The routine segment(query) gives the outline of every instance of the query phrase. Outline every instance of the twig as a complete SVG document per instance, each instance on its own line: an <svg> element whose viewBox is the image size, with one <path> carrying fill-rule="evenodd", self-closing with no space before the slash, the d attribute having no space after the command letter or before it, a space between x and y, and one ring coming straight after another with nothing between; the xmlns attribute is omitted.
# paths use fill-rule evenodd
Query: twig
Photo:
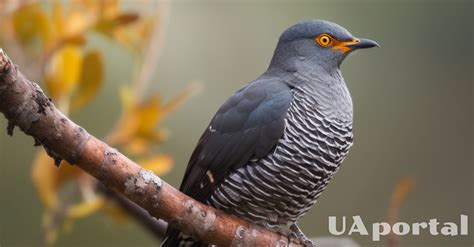
<svg viewBox="0 0 474 247"><path fill-rule="evenodd" d="M142 54L145 60L140 64L139 71L137 78L133 83L133 90L137 99L143 98L145 93L148 88L160 56L163 49L165 35L168 24L170 8L170 4L169 0L163 0L158 2L155 15L157 15L158 19L154 21L154 26L151 37L146 43L146 47L142 50Z"/></svg>
<svg viewBox="0 0 474 247"><path fill-rule="evenodd" d="M200 203L180 192L151 172L142 168L119 152L91 135L62 114L44 94L40 87L35 83L29 81L10 60L0 48L0 110L9 122L9 126L18 126L24 133L33 137L36 143L41 144L58 166L62 159L76 165L102 182L104 186L123 195L145 209L153 216L167 221L173 227L193 236L203 242L216 244L222 246L287 246L296 246L289 242L286 237L253 224Z"/></svg>
<svg viewBox="0 0 474 247"><path fill-rule="evenodd" d="M168 224L164 221L160 219L157 219L151 216L147 211L125 197L105 187L101 184L99 184L99 189L104 195L113 200L124 210L128 213L128 215L132 217L152 233L152 235L159 239L161 239L165 234Z"/></svg>

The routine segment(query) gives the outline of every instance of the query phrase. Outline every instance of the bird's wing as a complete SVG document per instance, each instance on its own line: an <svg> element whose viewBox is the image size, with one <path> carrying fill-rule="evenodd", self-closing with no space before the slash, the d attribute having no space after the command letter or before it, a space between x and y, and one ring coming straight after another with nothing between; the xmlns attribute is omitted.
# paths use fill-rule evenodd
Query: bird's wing
<svg viewBox="0 0 474 247"><path fill-rule="evenodd" d="M232 171L241 167L254 158L263 158L270 152L284 132L286 115L292 99L289 86L281 82L273 80L257 80L239 90L222 105L201 137L190 159L181 185L180 190L198 200L204 202L217 185Z"/></svg>

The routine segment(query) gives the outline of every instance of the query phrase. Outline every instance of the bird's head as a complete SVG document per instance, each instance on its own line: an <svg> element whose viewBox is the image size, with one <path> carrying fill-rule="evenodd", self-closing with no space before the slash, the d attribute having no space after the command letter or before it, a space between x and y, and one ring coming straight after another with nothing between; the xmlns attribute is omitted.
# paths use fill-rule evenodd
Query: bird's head
<svg viewBox="0 0 474 247"><path fill-rule="evenodd" d="M297 23L289 28L281 35L272 61L272 65L282 67L286 70L297 70L303 67L312 67L317 66L329 70L338 69L344 58L354 50L375 47L379 46L376 42L368 39L357 38L350 33L344 28L332 22L321 20L308 20Z"/></svg>

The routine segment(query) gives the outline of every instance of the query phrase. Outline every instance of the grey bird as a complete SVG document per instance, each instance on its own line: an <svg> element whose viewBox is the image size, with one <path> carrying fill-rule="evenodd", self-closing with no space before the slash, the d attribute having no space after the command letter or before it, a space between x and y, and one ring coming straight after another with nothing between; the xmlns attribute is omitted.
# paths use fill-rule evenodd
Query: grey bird
<svg viewBox="0 0 474 247"><path fill-rule="evenodd" d="M353 143L352 125L353 121L353 107L351 97L340 70L341 62L354 50L379 46L375 41L356 38L345 29L337 24L321 20L309 20L300 22L284 31L279 40L269 67L262 75L239 90L221 106L200 138L188 164L180 189L184 193L199 201L287 236L291 241L311 246L311 242L297 227L297 222L315 203L347 155ZM170 227L161 246L208 246Z"/></svg>

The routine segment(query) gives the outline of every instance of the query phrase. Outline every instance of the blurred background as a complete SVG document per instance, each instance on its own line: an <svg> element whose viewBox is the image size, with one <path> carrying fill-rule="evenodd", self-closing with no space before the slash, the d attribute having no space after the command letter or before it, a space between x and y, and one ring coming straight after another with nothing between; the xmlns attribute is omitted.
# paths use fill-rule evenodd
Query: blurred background
<svg viewBox="0 0 474 247"><path fill-rule="evenodd" d="M470 215L469 236L432 236L426 231L419 236L385 237L379 242L371 242L371 236L348 235L362 246L473 246L474 180L473 108L474 10L472 1L351 1L347 0L295 1L213 1L209 0L147 1L13 1L5 0L0 3L0 45L27 76L40 83L58 107L92 134L102 138L175 186L179 186L188 159L200 135L219 106L236 90L262 73L267 67L280 33L302 19L326 19L344 26L356 36L376 40L382 47L352 54L341 67L354 101L354 126L355 144L340 170L314 208L301 219L300 226L308 236L328 236L328 216L349 217L360 215L369 228L373 222L389 221L418 222L436 218L442 222L451 221L459 224L459 214ZM16 130L13 139L6 134L6 121L2 118L0 124L0 158L0 246L157 246L158 240L96 189L95 181L75 168L63 163L58 171L40 148L33 147L33 140Z"/></svg>

